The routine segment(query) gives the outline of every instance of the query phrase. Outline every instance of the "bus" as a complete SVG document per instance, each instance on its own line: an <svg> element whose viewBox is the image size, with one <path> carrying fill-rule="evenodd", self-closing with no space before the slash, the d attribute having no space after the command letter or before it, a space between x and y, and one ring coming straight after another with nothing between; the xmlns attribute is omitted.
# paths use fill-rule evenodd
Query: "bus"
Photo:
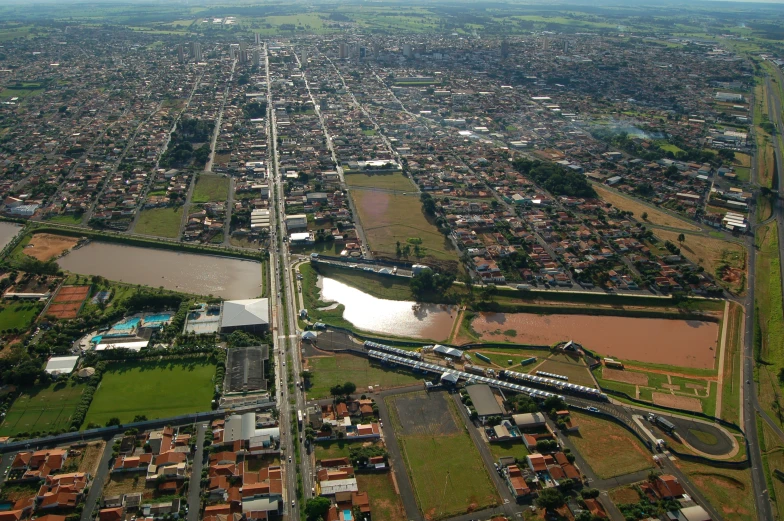
<svg viewBox="0 0 784 521"><path fill-rule="evenodd" d="M302 427L303 417L302 411L300 410L298 410L297 414L298 424L300 428Z"/></svg>

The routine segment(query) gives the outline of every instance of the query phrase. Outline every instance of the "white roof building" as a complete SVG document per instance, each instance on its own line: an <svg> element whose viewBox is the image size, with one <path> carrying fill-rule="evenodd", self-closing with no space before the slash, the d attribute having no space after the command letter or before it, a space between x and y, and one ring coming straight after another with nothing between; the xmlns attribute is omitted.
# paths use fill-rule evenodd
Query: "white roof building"
<svg viewBox="0 0 784 521"><path fill-rule="evenodd" d="M45 371L49 374L53 375L66 374L70 374L74 369L80 356L64 356L62 357L51 357L46 364Z"/></svg>
<svg viewBox="0 0 784 521"><path fill-rule="evenodd" d="M346 479L323 481L320 482L321 495L324 496L334 495L339 492L358 492L358 487L356 478L350 478Z"/></svg>
<svg viewBox="0 0 784 521"><path fill-rule="evenodd" d="M223 302L222 308L220 328L222 333L231 332L235 330L242 330L250 332L262 332L268 330L270 318L269 300L265 298L261 299L252 299L228 301Z"/></svg>

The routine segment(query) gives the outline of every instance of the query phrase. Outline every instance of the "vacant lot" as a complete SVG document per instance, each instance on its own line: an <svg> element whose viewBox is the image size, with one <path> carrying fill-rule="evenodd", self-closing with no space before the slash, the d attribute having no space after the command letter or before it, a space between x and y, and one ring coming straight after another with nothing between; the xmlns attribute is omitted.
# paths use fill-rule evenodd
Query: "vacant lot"
<svg viewBox="0 0 784 521"><path fill-rule="evenodd" d="M32 236L28 244L24 249L24 253L41 261L46 261L58 257L63 253L69 250L78 243L78 239L73 237L69 237L45 233L40 233Z"/></svg>
<svg viewBox="0 0 784 521"><path fill-rule="evenodd" d="M745 248L739 244L715 238L685 233L685 240L682 244L678 244L679 233L667 230L657 229L653 233L663 241L669 240L680 247L682 255L705 268L706 272L720 280L724 280L731 291L741 291L745 288L746 254Z"/></svg>
<svg viewBox="0 0 784 521"><path fill-rule="evenodd" d="M160 418L208 410L213 394L212 383L215 371L215 365L202 358L175 362L125 362L111 365L107 370L95 395L85 420L85 425L92 423L103 425L112 417L117 417L123 422L131 421L136 415L145 415L150 419Z"/></svg>
<svg viewBox="0 0 784 521"><path fill-rule="evenodd" d="M678 395L657 392L653 392L652 395L653 402L657 405L697 412L703 412L702 407L702 402L698 398L694 398Z"/></svg>
<svg viewBox="0 0 784 521"><path fill-rule="evenodd" d="M376 364L371 364L368 359L348 354L339 354L332 356L307 358L308 368L314 375L312 382L312 387L308 389L308 398L313 399L328 397L330 387L350 381L357 385L357 392L365 392L370 385L380 385L382 389L405 386L421 382L421 378L414 376L411 372L404 370L397 370Z"/></svg>
<svg viewBox="0 0 784 521"><path fill-rule="evenodd" d="M152 498L155 491L155 487L146 487L147 481L137 473L131 473L129 474L112 474L104 489L104 494L110 496L137 493L141 493L145 499Z"/></svg>
<svg viewBox="0 0 784 521"><path fill-rule="evenodd" d="M391 190L408 191L416 191L416 188L409 178L405 177L402 173L376 174L354 173L345 175L346 184L350 187L371 187Z"/></svg>
<svg viewBox="0 0 784 521"><path fill-rule="evenodd" d="M229 178L211 174L201 174L198 179L195 186L191 202L196 203L219 202L226 201L228 197L229 183Z"/></svg>
<svg viewBox="0 0 784 521"><path fill-rule="evenodd" d="M0 426L0 436L13 436L20 433L49 432L69 429L72 416L81 399L84 386L80 384L60 383L47 386L37 386L23 391L21 395L14 401L3 422Z"/></svg>
<svg viewBox="0 0 784 521"><path fill-rule="evenodd" d="M420 256L446 260L456 260L456 253L451 242L441 234L425 215L419 197L366 190L355 190L350 193L355 200L360 220L372 250L381 254L393 257L396 255L396 243L400 242L403 248L409 243L411 254L409 260L416 260L414 242L419 243Z"/></svg>
<svg viewBox="0 0 784 521"><path fill-rule="evenodd" d="M359 490L368 492L373 519L375 521L406 521L405 511L400 497L395 488L392 478L392 473L388 472L377 474L356 474Z"/></svg>
<svg viewBox="0 0 784 521"><path fill-rule="evenodd" d="M497 504L499 500L496 490L488 475L479 453L462 426L450 397L443 393L427 393L422 392L388 398L393 425L399 440L420 509L428 520L438 520L477 510ZM429 410L445 410L451 417L446 427L440 423L444 417L433 418L426 416L416 417L423 424L418 431L432 434L405 435L399 420L412 410L412 403L417 400L430 403L422 406ZM455 434L441 434L441 432L450 432L457 429Z"/></svg>
<svg viewBox="0 0 784 521"><path fill-rule="evenodd" d="M602 199L610 203L620 210L633 212L635 219L654 224L678 228L685 230L700 230L697 226L677 217L647 205L633 198L618 193L602 186L594 184L594 188ZM643 220L642 214L647 212L647 220Z"/></svg>
<svg viewBox="0 0 784 521"><path fill-rule="evenodd" d="M570 439L598 477L606 479L646 469L654 466L650 455L637 438L620 426L610 421L602 420L596 417L572 411L571 414L579 426L579 433L569 435ZM613 457L606 457L611 453Z"/></svg>
<svg viewBox="0 0 784 521"><path fill-rule="evenodd" d="M620 370L603 367L602 370L602 376L604 379L636 385L647 386L648 384L648 377L645 373L631 372L633 371Z"/></svg>
<svg viewBox="0 0 784 521"><path fill-rule="evenodd" d="M134 232L139 234L170 238L176 238L179 234L182 219L183 207L179 207L146 209L141 212L137 223Z"/></svg>
<svg viewBox="0 0 784 521"><path fill-rule="evenodd" d="M681 460L676 464L689 478L694 485L704 494L706 498L721 514L726 521L742 521L755 518L755 514L750 469L739 470L720 468Z"/></svg>

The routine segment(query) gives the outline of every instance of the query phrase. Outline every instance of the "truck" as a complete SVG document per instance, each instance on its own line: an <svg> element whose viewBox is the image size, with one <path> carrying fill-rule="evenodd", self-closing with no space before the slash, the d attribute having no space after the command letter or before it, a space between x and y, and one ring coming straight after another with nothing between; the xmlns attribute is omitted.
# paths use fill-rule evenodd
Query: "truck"
<svg viewBox="0 0 784 521"><path fill-rule="evenodd" d="M675 425L662 416L656 415L650 412L647 416L647 420L651 423L656 425L667 433L672 434L676 429Z"/></svg>
<svg viewBox="0 0 784 521"><path fill-rule="evenodd" d="M606 367L618 369L624 370L624 366L622 362L615 360L611 358L605 358L604 357L603 362Z"/></svg>
<svg viewBox="0 0 784 521"><path fill-rule="evenodd" d="M531 290L533 286L529 284L518 284L517 286L516 284L516 289L522 291L529 291Z"/></svg>
<svg viewBox="0 0 784 521"><path fill-rule="evenodd" d="M535 362L536 362L537 358L535 357L531 357L521 360L520 365L524 365L523 366L531 364Z"/></svg>
<svg viewBox="0 0 784 521"><path fill-rule="evenodd" d="M300 428L302 427L303 419L303 415L301 410L298 410L297 414L298 424Z"/></svg>
<svg viewBox="0 0 784 521"><path fill-rule="evenodd" d="M319 254L317 253L311 253L310 255L310 259L313 260L317 260L319 256Z"/></svg>
<svg viewBox="0 0 784 521"><path fill-rule="evenodd" d="M490 363L491 363L491 360L486 356L480 353L475 353L475 356L479 359L485 362Z"/></svg>

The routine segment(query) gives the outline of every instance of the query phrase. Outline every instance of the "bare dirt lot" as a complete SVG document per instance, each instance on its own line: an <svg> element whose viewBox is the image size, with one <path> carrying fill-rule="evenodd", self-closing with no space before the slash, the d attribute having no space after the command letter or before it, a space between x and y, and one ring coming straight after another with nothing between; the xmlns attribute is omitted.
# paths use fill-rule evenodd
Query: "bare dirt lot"
<svg viewBox="0 0 784 521"><path fill-rule="evenodd" d="M648 386L648 378L647 374L630 372L604 367L602 370L602 376L604 379L636 385Z"/></svg>
<svg viewBox="0 0 784 521"><path fill-rule="evenodd" d="M656 392L652 392L652 397L654 404L669 407L697 412L702 412L702 405L699 399L682 396Z"/></svg>
<svg viewBox="0 0 784 521"><path fill-rule="evenodd" d="M61 303L51 304L45 313L60 319L73 319L77 316L82 304L81 302L77 302L73 303Z"/></svg>
<svg viewBox="0 0 784 521"><path fill-rule="evenodd" d="M106 444L103 440L98 442L90 443L82 450L83 454L83 457L79 465L78 472L86 472L95 475Z"/></svg>
<svg viewBox="0 0 784 521"><path fill-rule="evenodd" d="M40 233L32 236L29 243L24 249L24 253L41 261L47 261L57 257L74 247L78 242L77 238L44 233Z"/></svg>
<svg viewBox="0 0 784 521"><path fill-rule="evenodd" d="M458 433L458 428L446 402L448 396L444 393L429 393L424 392L411 393L395 398L394 402L403 435L446 435Z"/></svg>

